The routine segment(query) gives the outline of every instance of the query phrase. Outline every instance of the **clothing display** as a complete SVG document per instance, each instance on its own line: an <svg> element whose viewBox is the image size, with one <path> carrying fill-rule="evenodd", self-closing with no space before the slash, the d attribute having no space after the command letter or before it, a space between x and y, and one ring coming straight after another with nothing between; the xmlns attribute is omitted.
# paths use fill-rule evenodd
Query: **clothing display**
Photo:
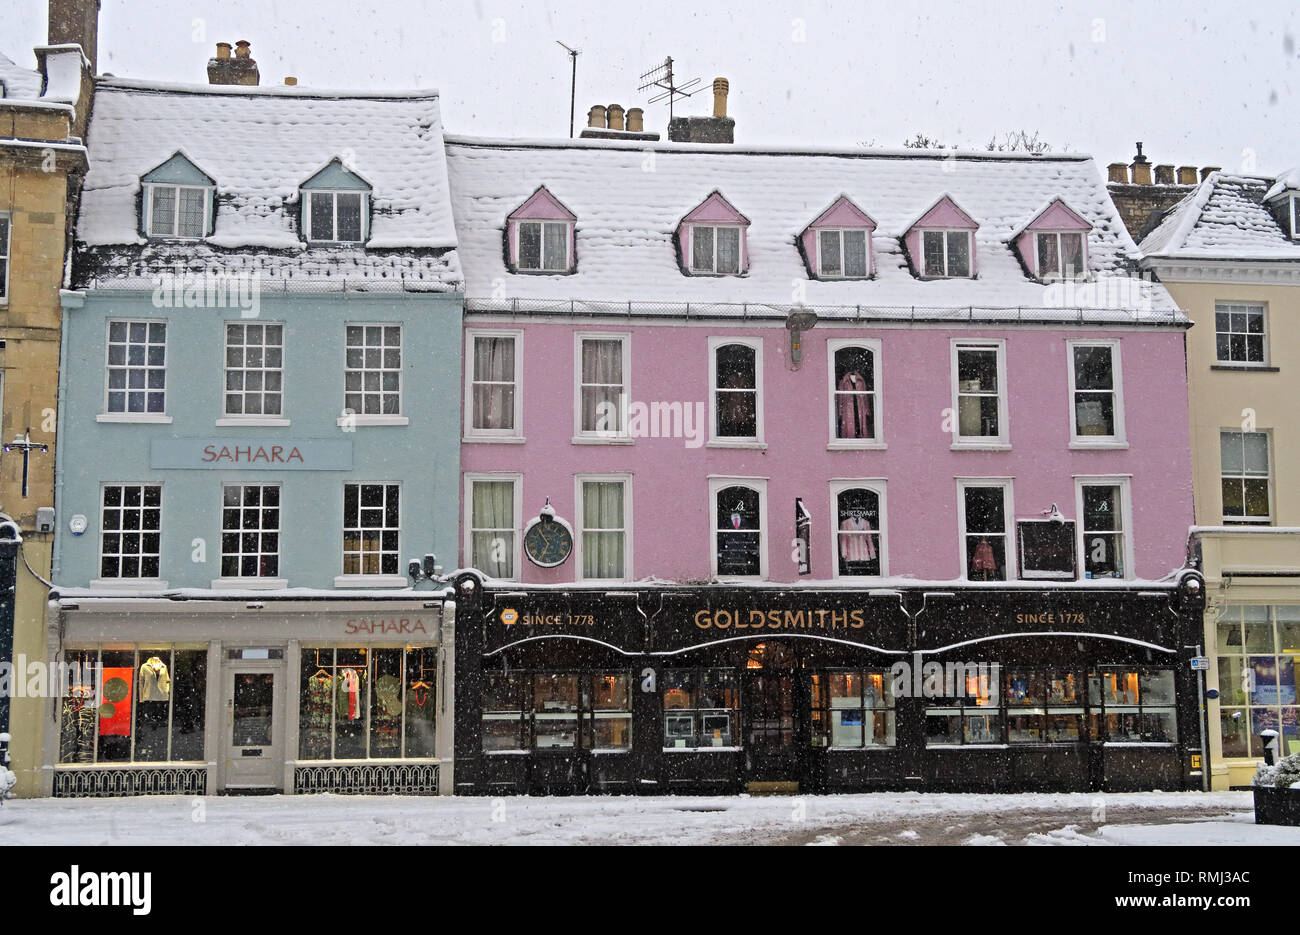
<svg viewBox="0 0 1300 935"><path fill-rule="evenodd" d="M167 666L158 656L151 656L139 668L138 700L142 702L169 700L171 695L171 680Z"/></svg>
<svg viewBox="0 0 1300 935"><path fill-rule="evenodd" d="M363 717L363 677L364 671L349 667L342 670L339 674L337 684L336 712L339 720L357 720Z"/></svg>
<svg viewBox="0 0 1300 935"><path fill-rule="evenodd" d="M972 577L975 573L983 572L986 581L989 572L996 572L997 565L991 544L985 539L981 539L977 544L971 562Z"/></svg>
<svg viewBox="0 0 1300 935"><path fill-rule="evenodd" d="M871 438L874 434L872 422L872 398L867 393L866 379L860 373L852 371L845 374L837 383L836 405L837 415L837 437L851 439Z"/></svg>
<svg viewBox="0 0 1300 935"><path fill-rule="evenodd" d="M860 514L851 514L840 521L839 549L840 557L844 562L863 562L874 561L877 555L874 530L870 520Z"/></svg>
<svg viewBox="0 0 1300 935"><path fill-rule="evenodd" d="M95 690L90 686L73 687L69 696L64 698L61 717L59 763L89 763L94 761L95 726L96 708L93 702Z"/></svg>
<svg viewBox="0 0 1300 935"><path fill-rule="evenodd" d="M307 759L325 759L330 758L333 678L322 669L307 681L307 695L301 724L303 757Z"/></svg>

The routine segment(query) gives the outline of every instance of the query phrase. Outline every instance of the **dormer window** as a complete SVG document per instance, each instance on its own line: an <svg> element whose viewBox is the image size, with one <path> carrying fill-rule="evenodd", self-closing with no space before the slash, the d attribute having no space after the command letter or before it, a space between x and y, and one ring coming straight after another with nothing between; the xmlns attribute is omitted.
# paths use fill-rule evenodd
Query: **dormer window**
<svg viewBox="0 0 1300 935"><path fill-rule="evenodd" d="M873 263L871 239L876 224L872 218L859 208L845 195L841 195L801 233L799 241L810 277L822 279L867 279L873 274Z"/></svg>
<svg viewBox="0 0 1300 935"><path fill-rule="evenodd" d="M719 192L715 191L680 221L677 234L680 264L684 272L693 275L741 275L747 272L748 262L746 234L750 221L730 204Z"/></svg>
<svg viewBox="0 0 1300 935"><path fill-rule="evenodd" d="M574 244L576 216L542 185L507 218L507 250L512 271L522 273L536 273L562 274L574 271Z"/></svg>
<svg viewBox="0 0 1300 935"><path fill-rule="evenodd" d="M1300 239L1300 194L1293 194L1290 198L1290 235L1292 239Z"/></svg>
<svg viewBox="0 0 1300 935"><path fill-rule="evenodd" d="M1033 276L1043 281L1086 278L1088 272L1087 237L1092 225L1058 198L1054 200L1013 236L1012 241L1022 260Z"/></svg>
<svg viewBox="0 0 1300 935"><path fill-rule="evenodd" d="M302 230L306 241L314 243L330 243L353 244L365 242L369 237L371 185L336 159L301 185Z"/></svg>
<svg viewBox="0 0 1300 935"><path fill-rule="evenodd" d="M969 231L923 231L921 239L922 247L922 268L926 277L933 278L968 278L971 274L971 235Z"/></svg>
<svg viewBox="0 0 1300 935"><path fill-rule="evenodd" d="M161 239L202 239L211 232L213 196L215 189L215 181L196 166L180 152L142 177L142 230L147 237Z"/></svg>
<svg viewBox="0 0 1300 935"><path fill-rule="evenodd" d="M976 274L975 233L979 225L947 195L945 194L905 229L903 240L913 273L923 279L971 278Z"/></svg>

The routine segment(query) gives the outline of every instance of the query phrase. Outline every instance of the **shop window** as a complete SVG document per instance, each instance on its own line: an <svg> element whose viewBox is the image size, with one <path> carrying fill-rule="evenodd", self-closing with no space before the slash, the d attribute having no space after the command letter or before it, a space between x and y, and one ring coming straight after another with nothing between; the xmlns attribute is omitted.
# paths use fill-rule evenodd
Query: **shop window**
<svg viewBox="0 0 1300 935"><path fill-rule="evenodd" d="M363 423L366 416L400 416L402 411L401 398L402 348L401 325L347 325L345 331L345 410Z"/></svg>
<svg viewBox="0 0 1300 935"><path fill-rule="evenodd" d="M299 758L304 760L425 758L436 756L436 647L377 648L322 647L302 649L299 733Z"/></svg>
<svg viewBox="0 0 1300 935"><path fill-rule="evenodd" d="M65 651L58 674L61 700L59 762L67 764L184 762L204 761L204 724L207 678L207 650L176 649L170 646L143 646L131 649Z"/></svg>
<svg viewBox="0 0 1300 935"><path fill-rule="evenodd" d="M661 675L664 718L664 734L663 745L666 750L704 748L735 748L739 742L739 684L735 671L730 669L666 669Z"/></svg>
<svg viewBox="0 0 1300 935"><path fill-rule="evenodd" d="M602 751L625 751L631 749L631 673L623 671L590 673L524 672L485 675L482 698L482 744L485 753L531 750L566 751L580 749Z"/></svg>
<svg viewBox="0 0 1300 935"><path fill-rule="evenodd" d="M996 664L978 664L966 667L960 674L955 670L943 689L953 694L933 698L925 714L926 746L996 745L1004 742L1004 712L1000 705L998 670Z"/></svg>
<svg viewBox="0 0 1300 935"><path fill-rule="evenodd" d="M1079 483L1080 508L1082 517L1082 545L1085 578L1124 578L1129 576L1129 544L1125 516L1125 488L1120 483Z"/></svg>
<svg viewBox="0 0 1300 935"><path fill-rule="evenodd" d="M1008 743L1080 743L1084 738L1084 708L1080 675L1068 669L1010 668L1005 673L1004 697L1006 706L1005 719Z"/></svg>
<svg viewBox="0 0 1300 935"><path fill-rule="evenodd" d="M1017 522L1018 540L1020 560L1020 577L1024 579L1047 579L1074 580L1077 566L1075 555L1076 524L1073 520L1022 520Z"/></svg>
<svg viewBox="0 0 1300 935"><path fill-rule="evenodd" d="M1124 437L1119 372L1119 349L1116 343L1097 344L1071 343L1070 348L1070 372L1072 392L1071 423L1072 445L1123 443Z"/></svg>
<svg viewBox="0 0 1300 935"><path fill-rule="evenodd" d="M157 322L116 320L108 322L105 413L113 414L160 415L165 412L166 363L166 322Z"/></svg>
<svg viewBox="0 0 1300 935"><path fill-rule="evenodd" d="M985 447L1005 445L1009 437L1006 424L1006 382L1004 348L1002 344L973 344L954 342L952 357L952 372L954 399L953 446Z"/></svg>
<svg viewBox="0 0 1300 935"><path fill-rule="evenodd" d="M260 324L226 323L224 413L229 417L280 417L283 413L283 324Z"/></svg>
<svg viewBox="0 0 1300 935"><path fill-rule="evenodd" d="M468 565L493 578L510 579L515 577L516 543L516 529L515 506L518 478L486 479L469 478L470 492L470 515L467 522L469 533Z"/></svg>
<svg viewBox="0 0 1300 935"><path fill-rule="evenodd" d="M1216 625L1216 638L1220 703L1220 726L1224 757L1262 757L1263 751L1259 733L1269 728L1278 731L1281 756L1300 753L1300 710L1298 706L1295 657L1300 654L1300 605L1257 606L1253 605L1229 605Z"/></svg>
<svg viewBox="0 0 1300 935"><path fill-rule="evenodd" d="M896 742L894 683L893 674L883 670L834 670L812 675L812 745L841 749L858 749L872 747L893 747Z"/></svg>
<svg viewBox="0 0 1300 935"><path fill-rule="evenodd" d="M878 345L846 344L829 341L831 357L831 402L832 446L851 447L855 444L877 442L879 403L877 389L877 364Z"/></svg>
<svg viewBox="0 0 1300 935"><path fill-rule="evenodd" d="M759 577L765 573L762 493L758 487L740 483L722 486L715 481L713 509L714 543L714 574L720 577L736 576Z"/></svg>
<svg viewBox="0 0 1300 935"><path fill-rule="evenodd" d="M758 345L751 343L733 343L715 343L711 348L713 428L713 441L724 441L761 442L760 409L760 389L761 364Z"/></svg>
<svg viewBox="0 0 1300 935"><path fill-rule="evenodd" d="M100 576L105 579L157 579L160 573L161 485L139 484L105 484L102 489Z"/></svg>
<svg viewBox="0 0 1300 935"><path fill-rule="evenodd" d="M1271 524L1271 480L1268 432L1255 432L1220 431L1221 457L1221 484L1223 519L1225 524Z"/></svg>
<svg viewBox="0 0 1300 935"><path fill-rule="evenodd" d="M588 336L580 335L576 337L578 362L575 436L586 438L626 437L626 426L622 424L627 392L627 367L629 343L627 336Z"/></svg>
<svg viewBox="0 0 1300 935"><path fill-rule="evenodd" d="M395 575L400 574L398 552L400 523L399 500L399 484L376 484L346 483L344 489L343 575Z"/></svg>
<svg viewBox="0 0 1300 935"><path fill-rule="evenodd" d="M848 486L835 493L836 524L835 529L835 549L838 577L865 576L880 576L882 572L885 545L882 538L882 520L881 497L877 490L864 487Z"/></svg>
<svg viewBox="0 0 1300 935"><path fill-rule="evenodd" d="M1176 743L1178 739L1175 700L1175 677L1172 669L1146 669L1105 668L1088 676L1091 739L1117 743Z"/></svg>
<svg viewBox="0 0 1300 935"><path fill-rule="evenodd" d="M1240 366L1265 366L1267 362L1267 343L1265 306L1261 304L1218 302L1215 306L1216 361L1221 364Z"/></svg>
<svg viewBox="0 0 1300 935"><path fill-rule="evenodd" d="M223 490L221 575L228 578L276 577L279 572L280 509L280 485L224 485Z"/></svg>
<svg viewBox="0 0 1300 935"><path fill-rule="evenodd" d="M626 524L630 513L627 502L630 485L630 477L589 479L579 476L578 481L581 523L580 540L578 545L581 555L581 575L583 579L622 579L628 575L627 551L630 538Z"/></svg>
<svg viewBox="0 0 1300 935"><path fill-rule="evenodd" d="M1008 488L1005 484L991 485L963 484L959 486L963 524L964 573L969 580L987 581L991 580L1002 581L1007 579L1007 519L1009 512L1007 501Z"/></svg>
<svg viewBox="0 0 1300 935"><path fill-rule="evenodd" d="M519 333L471 332L468 336L467 356L471 364L467 367L470 383L466 396L465 429L467 437L497 437L518 438L521 434L521 417L522 413L520 344L523 336Z"/></svg>

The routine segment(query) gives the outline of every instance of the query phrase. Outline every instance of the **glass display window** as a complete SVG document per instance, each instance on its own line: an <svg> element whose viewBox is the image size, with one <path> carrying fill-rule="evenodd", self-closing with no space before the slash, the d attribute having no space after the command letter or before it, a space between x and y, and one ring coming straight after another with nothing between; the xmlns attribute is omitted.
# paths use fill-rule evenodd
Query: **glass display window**
<svg viewBox="0 0 1300 935"><path fill-rule="evenodd" d="M532 671L487 674L484 678L482 693L482 742L484 752L535 750L559 752L577 750L618 751L630 750L632 730L631 696L632 677L629 671L566 672Z"/></svg>
<svg viewBox="0 0 1300 935"><path fill-rule="evenodd" d="M1271 728L1279 732L1280 754L1284 756L1300 752L1300 700L1297 696L1295 662L1300 650L1300 604L1275 605L1228 605L1216 625L1216 642L1220 712L1220 734L1224 758L1260 757L1264 753L1259 731Z"/></svg>
<svg viewBox="0 0 1300 935"><path fill-rule="evenodd" d="M1175 705L1175 677L1172 669L1138 669L1122 667L1106 667L1089 675L1090 739L1116 743L1177 743L1177 721Z"/></svg>
<svg viewBox="0 0 1300 935"><path fill-rule="evenodd" d="M718 668L664 670L661 683L664 714L664 732L663 745L665 749L732 748L739 744L739 682L735 670Z"/></svg>
<svg viewBox="0 0 1300 935"><path fill-rule="evenodd" d="M812 675L813 745L838 749L857 749L873 747L893 747L896 742L896 726L893 676L885 670L830 670Z"/></svg>

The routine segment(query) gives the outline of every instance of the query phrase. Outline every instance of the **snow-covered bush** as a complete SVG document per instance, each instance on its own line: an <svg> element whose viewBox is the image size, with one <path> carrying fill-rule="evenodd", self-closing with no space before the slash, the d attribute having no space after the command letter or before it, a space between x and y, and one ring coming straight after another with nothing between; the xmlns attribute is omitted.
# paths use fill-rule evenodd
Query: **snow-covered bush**
<svg viewBox="0 0 1300 935"><path fill-rule="evenodd" d="M1291 788L1300 783L1300 753L1286 756L1273 766L1261 765L1253 779L1253 784L1257 786L1269 786L1281 789Z"/></svg>

